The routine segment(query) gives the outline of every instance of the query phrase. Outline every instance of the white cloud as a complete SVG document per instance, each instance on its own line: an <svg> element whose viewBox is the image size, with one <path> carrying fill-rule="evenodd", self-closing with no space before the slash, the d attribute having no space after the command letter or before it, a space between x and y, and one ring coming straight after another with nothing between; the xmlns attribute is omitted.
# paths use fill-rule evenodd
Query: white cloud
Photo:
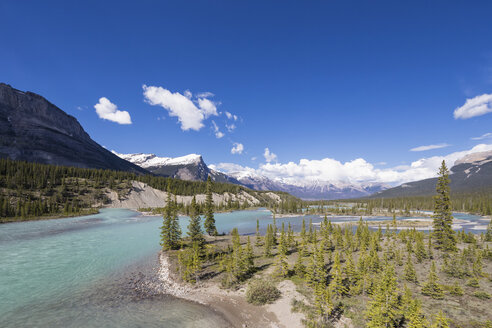
<svg viewBox="0 0 492 328"><path fill-rule="evenodd" d="M225 111L225 114L228 119L232 119L232 120L236 121L238 120L238 116L235 115L230 113L231 112Z"/></svg>
<svg viewBox="0 0 492 328"><path fill-rule="evenodd" d="M264 157L267 163L269 163L277 160L277 155L272 152L270 152L269 148L265 148L264 153Z"/></svg>
<svg viewBox="0 0 492 328"><path fill-rule="evenodd" d="M98 102L94 107L99 118L107 120L121 124L132 124L130 114L126 111L122 111L118 110L116 105L110 102L110 100L105 97L101 97Z"/></svg>
<svg viewBox="0 0 492 328"><path fill-rule="evenodd" d="M226 124L226 127L229 132L233 132L235 130L236 126L235 124Z"/></svg>
<svg viewBox="0 0 492 328"><path fill-rule="evenodd" d="M210 116L218 116L216 105L211 101L205 98L198 98L198 104L203 113L206 119L207 118Z"/></svg>
<svg viewBox="0 0 492 328"><path fill-rule="evenodd" d="M143 85L144 97L146 102L152 105L157 105L166 109L171 117L177 117L181 125L181 129L185 131L190 130L198 131L204 126L203 121L210 116L218 116L216 105L208 99L203 98L199 98L194 101L192 98L192 93L188 90L184 92L184 95L177 92L173 93L168 90L161 87Z"/></svg>
<svg viewBox="0 0 492 328"><path fill-rule="evenodd" d="M247 168L243 168L235 164L227 163L222 163L214 166L225 172L232 172L245 170L263 176L273 179L296 185L301 185L308 181L330 182L336 184L352 184L383 183L392 185L396 185L407 182L435 177L442 162L444 159L449 168L453 166L455 161L471 153L488 151L492 150L492 144L480 144L470 149L453 153L443 156L434 156L417 160L408 165L400 165L390 168L375 168L375 166L361 158L355 159L344 163L334 159L326 158L319 160L314 160L302 159L298 162L278 163L271 163L261 164L257 169Z"/></svg>
<svg viewBox="0 0 492 328"><path fill-rule="evenodd" d="M209 98L214 96L214 94L210 92L204 92L197 94L197 97L200 98Z"/></svg>
<svg viewBox="0 0 492 328"><path fill-rule="evenodd" d="M244 148L243 144L239 143L235 143L232 145L234 145L232 149L231 150L231 154L242 154L242 153L244 149Z"/></svg>
<svg viewBox="0 0 492 328"><path fill-rule="evenodd" d="M225 134L220 131L218 126L217 126L216 122L212 120L213 129L216 137L217 138L219 139L225 136Z"/></svg>
<svg viewBox="0 0 492 328"><path fill-rule="evenodd" d="M251 159L252 161L256 161L257 157L252 157Z"/></svg>
<svg viewBox="0 0 492 328"><path fill-rule="evenodd" d="M492 94L482 94L484 95L477 96L473 98L467 99L464 105L460 107L455 109L454 114L454 119L466 119L474 117L479 116L492 112Z"/></svg>
<svg viewBox="0 0 492 328"><path fill-rule="evenodd" d="M443 148L451 146L450 145L446 143L443 143L439 144L427 145L416 147L409 150L415 152L426 151L435 149L439 149Z"/></svg>
<svg viewBox="0 0 492 328"><path fill-rule="evenodd" d="M492 133L486 133L481 136L477 137L473 137L470 139L475 140L481 140L489 138L492 138Z"/></svg>

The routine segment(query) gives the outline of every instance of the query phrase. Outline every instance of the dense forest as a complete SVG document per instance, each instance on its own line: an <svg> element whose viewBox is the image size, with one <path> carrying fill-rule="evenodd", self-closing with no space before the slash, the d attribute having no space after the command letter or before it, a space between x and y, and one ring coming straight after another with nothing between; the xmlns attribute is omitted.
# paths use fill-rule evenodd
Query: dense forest
<svg viewBox="0 0 492 328"><path fill-rule="evenodd" d="M131 181L141 181L156 189L165 191L169 190L173 195L186 195L205 194L207 187L206 182L196 181L188 181L151 175L137 175L129 172L50 165L4 159L0 159L0 222L15 221L43 217L70 216L93 213L97 212L97 208L109 202L107 191L112 190L117 192L120 197L126 195L132 187ZM273 206L272 199L266 192L254 191L241 186L224 183L211 183L212 192L222 194L227 192L233 194L243 191L252 194L261 201L261 206ZM288 193L276 192L285 201L294 202L299 201ZM234 209L238 207L237 203L226 203L221 207ZM239 207L245 205L240 203Z"/></svg>

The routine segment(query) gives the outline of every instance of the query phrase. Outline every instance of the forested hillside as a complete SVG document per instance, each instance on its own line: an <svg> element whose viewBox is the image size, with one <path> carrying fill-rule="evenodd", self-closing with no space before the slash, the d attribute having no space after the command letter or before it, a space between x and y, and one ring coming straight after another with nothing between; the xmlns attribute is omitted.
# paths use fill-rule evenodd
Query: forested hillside
<svg viewBox="0 0 492 328"><path fill-rule="evenodd" d="M110 190L116 191L121 198L128 193L132 187L132 181L141 181L156 189L164 191L168 190L175 195L187 195L204 194L206 190L206 182L189 181L146 175L139 175L128 172L97 169L90 169L62 166L58 166L0 159L0 222L24 220L42 217L70 216L96 212L98 207L107 205L111 202L107 195ZM212 191L217 194L230 193L235 194L241 191L252 194L261 201L261 206L273 206L274 200L265 192L253 191L241 186L224 183L212 183ZM284 201L296 199L288 194L280 192L276 194ZM228 206L227 202L224 207Z"/></svg>

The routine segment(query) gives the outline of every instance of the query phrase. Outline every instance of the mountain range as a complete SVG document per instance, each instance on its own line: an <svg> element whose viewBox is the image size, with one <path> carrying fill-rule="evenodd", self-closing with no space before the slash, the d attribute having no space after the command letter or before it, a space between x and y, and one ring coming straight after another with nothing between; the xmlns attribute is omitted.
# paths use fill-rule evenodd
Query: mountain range
<svg viewBox="0 0 492 328"><path fill-rule="evenodd" d="M473 153L465 156L454 163L450 170L450 187L452 192L459 193L465 193L477 191L491 191L492 187L492 151ZM385 198L417 196L425 196L435 194L435 190L437 178L432 178L413 182L405 183L399 186L375 193L370 197Z"/></svg>
<svg viewBox="0 0 492 328"><path fill-rule="evenodd" d="M225 173L209 168L204 161L201 155L191 154L185 156L173 158L167 157L159 157L154 154L121 154L113 151L113 153L128 161L140 166L157 175L166 176L187 180L200 180L205 181L209 174L214 181L238 184L254 190L264 191L268 190L283 191L300 198L307 199L335 199L361 197L367 196L389 187L382 184L366 184L356 185L318 181L311 181L294 184L280 180L276 180L248 171L242 171Z"/></svg>

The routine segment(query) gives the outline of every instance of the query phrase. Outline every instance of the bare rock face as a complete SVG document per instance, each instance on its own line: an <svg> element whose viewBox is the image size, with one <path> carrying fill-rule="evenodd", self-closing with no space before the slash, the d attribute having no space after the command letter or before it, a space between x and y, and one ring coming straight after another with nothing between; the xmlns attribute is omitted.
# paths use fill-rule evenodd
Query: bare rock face
<svg viewBox="0 0 492 328"><path fill-rule="evenodd" d="M91 139L76 119L35 93L19 91L6 84L0 83L0 157L33 162L89 168L96 168L129 171L137 173L148 173L146 170L122 159L108 151Z"/></svg>

